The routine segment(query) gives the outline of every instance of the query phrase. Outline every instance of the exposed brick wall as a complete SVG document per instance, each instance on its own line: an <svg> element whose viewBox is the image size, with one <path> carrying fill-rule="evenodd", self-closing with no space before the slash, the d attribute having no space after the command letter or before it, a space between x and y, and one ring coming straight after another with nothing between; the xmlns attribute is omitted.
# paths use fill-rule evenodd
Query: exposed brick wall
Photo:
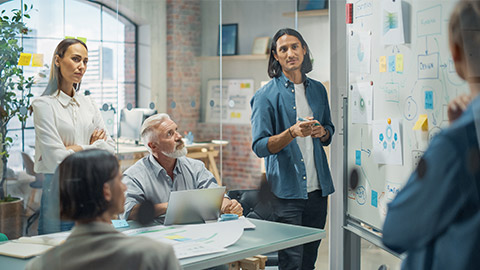
<svg viewBox="0 0 480 270"><path fill-rule="evenodd" d="M200 52L201 44L200 1L167 0L167 5L167 106L167 111L182 130L191 131L196 135L196 124L200 118L200 96L201 80L200 75L201 71L200 64L196 59ZM172 107L173 101L175 105Z"/></svg>
<svg viewBox="0 0 480 270"><path fill-rule="evenodd" d="M261 160L255 155L251 149L251 125L246 125L223 124L223 130L222 139L229 141L228 145L223 147L223 166L222 170L223 174L223 183L230 189L254 189L259 187L261 176ZM207 123L198 123L198 134L197 136L199 141L205 141L215 139L220 139L220 128L219 124Z"/></svg>
<svg viewBox="0 0 480 270"><path fill-rule="evenodd" d="M177 123L181 134L185 131L192 131L195 135L195 141L209 141L215 139L220 139L220 124L200 123L201 66L197 59L201 51L201 24L200 1L167 0L167 87L167 99L168 112ZM223 124L223 140L228 140L229 144L223 147L222 165L223 183L230 189L251 189L259 187L261 176L260 159L251 151L251 125L243 125ZM216 164L220 170L219 157ZM171 107L172 102L175 102L175 108ZM192 101L196 103L192 107Z"/></svg>

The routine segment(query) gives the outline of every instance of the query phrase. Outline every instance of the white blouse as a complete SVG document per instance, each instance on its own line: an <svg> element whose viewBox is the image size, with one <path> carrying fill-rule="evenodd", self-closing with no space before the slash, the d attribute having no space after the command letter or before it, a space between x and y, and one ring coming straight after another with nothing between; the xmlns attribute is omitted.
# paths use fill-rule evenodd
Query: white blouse
<svg viewBox="0 0 480 270"><path fill-rule="evenodd" d="M62 91L58 90L55 94L48 96L41 96L35 99L32 103L34 116L35 140L35 163L34 168L36 173L54 173L57 167L66 157L75 152L72 150L67 150L66 146L79 145L85 150L94 148L103 149L108 151L114 153L116 145L106 130L102 116L95 102L88 96L75 92L73 97L69 96ZM107 140L98 140L90 145L90 139L93 132L96 128L103 129L107 132Z"/></svg>

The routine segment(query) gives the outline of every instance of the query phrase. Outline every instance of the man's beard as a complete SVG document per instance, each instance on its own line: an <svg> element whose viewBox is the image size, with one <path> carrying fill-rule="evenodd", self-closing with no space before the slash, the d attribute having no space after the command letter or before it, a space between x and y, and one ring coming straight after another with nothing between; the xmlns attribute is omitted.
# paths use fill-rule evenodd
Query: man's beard
<svg viewBox="0 0 480 270"><path fill-rule="evenodd" d="M183 147L181 149L177 149L172 152L168 153L164 151L162 151L163 154L168 157L173 158L177 158L185 156L188 152L187 148L182 144Z"/></svg>

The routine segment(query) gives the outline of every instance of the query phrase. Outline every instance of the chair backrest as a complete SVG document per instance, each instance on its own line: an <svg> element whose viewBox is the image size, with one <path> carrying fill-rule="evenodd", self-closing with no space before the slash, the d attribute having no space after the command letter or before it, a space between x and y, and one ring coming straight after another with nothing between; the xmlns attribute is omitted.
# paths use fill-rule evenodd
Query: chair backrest
<svg viewBox="0 0 480 270"><path fill-rule="evenodd" d="M243 214L245 217L264 220L273 220L273 209L269 198L261 198L260 195L261 194L259 190L232 190L228 192L228 196L232 199L236 199L243 207Z"/></svg>
<svg viewBox="0 0 480 270"><path fill-rule="evenodd" d="M35 176L35 181L29 184L33 188L42 188L44 178L44 174L40 173L36 173L34 170L34 162L31 157L27 153L23 152L21 152L22 157L24 166L26 171L29 175Z"/></svg>
<svg viewBox="0 0 480 270"><path fill-rule="evenodd" d="M23 152L21 152L22 157L23 161L23 164L28 175L36 176L36 174L34 170L34 163L32 159L27 153Z"/></svg>

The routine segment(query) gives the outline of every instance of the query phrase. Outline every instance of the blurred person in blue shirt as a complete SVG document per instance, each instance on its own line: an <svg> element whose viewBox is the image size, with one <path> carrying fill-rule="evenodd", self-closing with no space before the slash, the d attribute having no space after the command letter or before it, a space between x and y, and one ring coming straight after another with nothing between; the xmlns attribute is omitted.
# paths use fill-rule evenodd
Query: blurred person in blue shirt
<svg viewBox="0 0 480 270"><path fill-rule="evenodd" d="M252 147L257 156L265 158L266 178L276 198L273 202L275 221L285 223L320 228L324 228L327 212L327 196L335 191L323 146L329 145L335 130L331 119L327 93L323 84L306 76L312 69L312 65L309 48L301 34L294 30L286 28L278 31L272 39L268 71L271 81L257 91L251 101L252 113L251 119L253 140ZM320 241L279 251L279 269L314 269Z"/></svg>
<svg viewBox="0 0 480 270"><path fill-rule="evenodd" d="M480 60L479 56L480 38L480 1L463 1L458 2L451 16L449 24L449 40L452 56L458 75L468 83L471 93L457 97L448 104L448 115L451 125L434 138L415 171L411 176L406 185L389 205L383 231L383 241L386 246L399 253L406 252L407 256L402 265L402 269L478 269L480 250L480 152L479 146L480 116Z"/></svg>

